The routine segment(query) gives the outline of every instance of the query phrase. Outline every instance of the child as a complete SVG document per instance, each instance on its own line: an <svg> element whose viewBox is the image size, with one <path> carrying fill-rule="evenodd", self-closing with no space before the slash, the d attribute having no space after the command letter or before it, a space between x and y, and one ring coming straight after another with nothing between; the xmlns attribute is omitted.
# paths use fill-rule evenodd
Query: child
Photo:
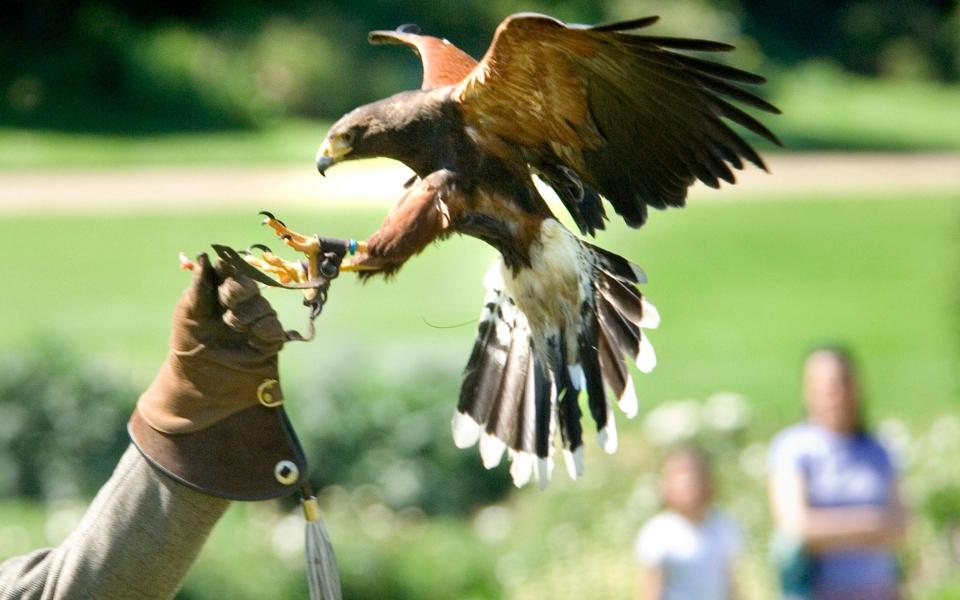
<svg viewBox="0 0 960 600"><path fill-rule="evenodd" d="M670 452L663 463L660 480L660 491L664 509L648 521L641 530L636 543L636 555L642 570L638 598L644 600L728 600L733 598L733 562L740 551L741 535L736 523L712 507L713 489L706 457L694 447L681 447Z"/></svg>

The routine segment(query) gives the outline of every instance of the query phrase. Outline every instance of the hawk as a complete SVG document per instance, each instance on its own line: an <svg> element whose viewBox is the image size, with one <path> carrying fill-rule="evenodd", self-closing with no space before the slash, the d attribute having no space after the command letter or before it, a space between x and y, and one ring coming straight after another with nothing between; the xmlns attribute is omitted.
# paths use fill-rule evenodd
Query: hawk
<svg viewBox="0 0 960 600"><path fill-rule="evenodd" d="M474 347L465 370L453 427L454 443L463 448L479 442L483 465L492 469L507 452L516 486L535 479L545 486L551 476L556 446L560 445L569 475L578 479L584 470L580 396L596 425L599 444L608 453L617 449L613 402L630 418L637 413L637 401L627 359L646 374L657 362L646 331L659 325L658 313L636 287L647 280L640 267L579 237L561 224L535 186L534 175L554 190L583 236L604 228L608 206L631 227L640 228L648 218L648 208L683 207L688 188L697 180L716 188L721 180L734 184L732 169L742 169L746 161L766 170L759 154L732 129L727 120L779 145L776 136L733 102L771 113L779 112L774 106L737 84L764 84L759 75L683 53L730 51L734 47L715 41L638 34L658 20L658 16L598 26L567 24L543 14L515 14L499 24L488 50L479 63L445 39L420 34L414 25L369 34L370 43L408 45L423 61L422 88L403 92L348 112L331 127L315 158L321 175L338 162L384 156L404 163L416 173L383 224L343 266L365 277L393 274L428 245L456 233L478 238L494 247L501 256L483 281L487 289Z"/></svg>

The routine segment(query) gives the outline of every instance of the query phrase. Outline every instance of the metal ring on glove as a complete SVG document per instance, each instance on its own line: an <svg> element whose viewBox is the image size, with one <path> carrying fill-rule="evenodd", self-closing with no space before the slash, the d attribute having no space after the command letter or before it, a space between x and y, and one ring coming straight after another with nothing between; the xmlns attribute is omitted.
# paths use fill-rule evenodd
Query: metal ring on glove
<svg viewBox="0 0 960 600"><path fill-rule="evenodd" d="M256 392L259 402L264 406L270 408L279 406L283 404L283 399L281 398L274 400L273 394L266 390L280 383L276 380L267 378L258 387Z"/></svg>

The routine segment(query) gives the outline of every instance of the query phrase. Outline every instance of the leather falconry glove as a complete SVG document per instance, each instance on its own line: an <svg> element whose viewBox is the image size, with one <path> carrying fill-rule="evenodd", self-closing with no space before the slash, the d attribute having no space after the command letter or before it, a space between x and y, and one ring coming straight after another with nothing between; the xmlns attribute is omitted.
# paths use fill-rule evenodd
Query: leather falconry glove
<svg viewBox="0 0 960 600"><path fill-rule="evenodd" d="M182 295L174 311L169 355L150 387L141 395L128 425L133 442L150 463L171 477L204 493L233 500L259 500L287 495L297 490L306 478L306 459L282 406L283 396L278 377L278 353L288 338L275 313L254 282L222 262L212 267L206 254L201 254L194 265L192 285Z"/></svg>

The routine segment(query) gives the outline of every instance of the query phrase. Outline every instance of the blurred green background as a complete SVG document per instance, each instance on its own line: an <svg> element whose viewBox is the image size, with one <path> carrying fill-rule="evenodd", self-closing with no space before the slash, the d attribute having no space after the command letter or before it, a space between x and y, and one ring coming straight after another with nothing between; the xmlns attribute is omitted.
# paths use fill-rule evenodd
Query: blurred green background
<svg viewBox="0 0 960 600"><path fill-rule="evenodd" d="M960 310L960 159L960 40L960 15L955 2L849 1L786 3L735 0L508 2L332 2L14 1L0 24L0 276L5 285L0 324L0 559L64 539L127 445L123 422L164 356L170 311L187 277L176 269L177 251L267 241L250 200L203 187L196 202L179 202L145 185L117 190L117 176L142 181L195 177L207 182L250 174L307 171L328 123L354 106L419 84L419 63L405 50L367 46L365 32L414 22L480 57L500 19L528 9L583 23L661 14L656 33L726 40L739 48L723 60L770 77L762 93L785 111L765 121L787 144L772 157L815 152L819 165L856 165L865 152L881 152L920 169L926 156L959 168L934 187L908 182L876 190L892 173L863 171L863 180L839 186L825 171L810 171L825 192L773 174L761 194L737 195L741 186L698 196L687 209L655 214L640 233L612 223L598 243L640 263L651 277L645 291L663 314L663 326L652 334L660 365L648 377L634 373L642 408L637 420L619 419L621 448L609 457L588 443L587 477L573 484L559 470L549 491L513 490L504 466L485 472L475 450L454 449L448 429L482 297L481 277L495 254L477 240L456 238L429 249L390 282L338 279L319 324L319 341L285 349L282 369L291 411L307 450L339 556L347 598L626 598L636 586L631 543L641 523L658 509L654 474L664 447L678 440L699 439L716 458L722 503L748 530L747 554L737 574L746 598L773 597L765 545L771 530L765 502L765 444L776 430L800 419L799 368L804 350L825 340L847 343L861 362L870 421L899 458L915 519L901 557L911 598L960 598L960 473ZM183 599L303 597L302 521L291 502L233 505L179 594ZM343 172L266 205L298 230L361 238L378 226L405 177L378 162ZM269 291L288 328L305 319L296 295ZM63 204L78 184L119 201ZM331 192L353 186L350 203Z"/></svg>

